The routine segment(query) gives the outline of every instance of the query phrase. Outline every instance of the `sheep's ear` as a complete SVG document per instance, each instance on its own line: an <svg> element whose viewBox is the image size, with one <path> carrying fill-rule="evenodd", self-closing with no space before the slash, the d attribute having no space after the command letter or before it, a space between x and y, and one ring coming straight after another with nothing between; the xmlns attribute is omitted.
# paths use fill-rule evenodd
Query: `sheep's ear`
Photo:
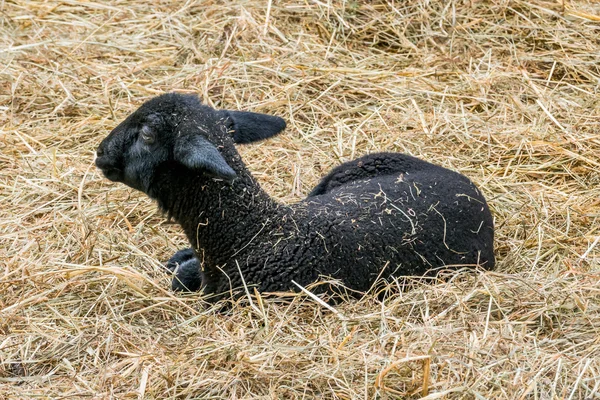
<svg viewBox="0 0 600 400"><path fill-rule="evenodd" d="M259 113L225 110L221 110L220 113L225 119L226 124L229 129L233 131L233 138L235 143L241 144L259 141L273 136L284 130L286 126L286 121L279 117Z"/></svg>
<svg viewBox="0 0 600 400"><path fill-rule="evenodd" d="M215 146L199 135L190 135L190 136L178 138L174 150L174 156L177 161L189 168L195 170L201 170L217 177L227 179L231 179L235 177L236 173L227 163Z"/></svg>

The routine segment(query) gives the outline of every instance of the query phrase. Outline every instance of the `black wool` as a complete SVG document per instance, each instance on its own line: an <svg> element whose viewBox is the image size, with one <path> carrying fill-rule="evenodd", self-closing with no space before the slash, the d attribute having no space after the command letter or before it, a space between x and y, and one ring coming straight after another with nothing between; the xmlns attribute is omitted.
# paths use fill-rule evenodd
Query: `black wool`
<svg viewBox="0 0 600 400"><path fill-rule="evenodd" d="M238 293L244 283L263 292L298 290L294 282L304 287L322 278L335 278L353 291L362 292L369 290L376 280L405 276L421 276L446 267L480 266L490 270L494 265L493 242L493 220L484 197L471 181L463 175L404 154L394 153L371 154L336 167L315 188L305 200L291 205L278 204L263 191L242 162L234 143L247 143L273 136L285 128L285 122L277 117L245 112L218 111L203 105L194 97L168 93L151 100L143 105L116 128L100 145L96 163L108 178L145 192L182 226L193 250L181 250L169 262L167 267L175 272L173 288L177 290L203 290L215 299ZM315 291L329 291L329 285L320 285Z"/></svg>

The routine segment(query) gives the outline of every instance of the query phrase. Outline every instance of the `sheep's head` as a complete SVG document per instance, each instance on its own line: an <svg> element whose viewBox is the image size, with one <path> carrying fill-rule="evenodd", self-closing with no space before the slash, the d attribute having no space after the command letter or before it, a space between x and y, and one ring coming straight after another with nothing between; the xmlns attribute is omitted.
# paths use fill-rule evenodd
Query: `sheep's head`
<svg viewBox="0 0 600 400"><path fill-rule="evenodd" d="M229 179L235 177L235 172L222 156L218 147L234 143L249 143L273 136L285 129L285 122L282 118L256 113L222 110L217 110L201 104L196 96L169 93L149 100L117 126L100 144L97 150L96 164L109 180L123 183L135 189L147 193L158 168L171 163L176 163L197 172L201 172L218 178Z"/></svg>

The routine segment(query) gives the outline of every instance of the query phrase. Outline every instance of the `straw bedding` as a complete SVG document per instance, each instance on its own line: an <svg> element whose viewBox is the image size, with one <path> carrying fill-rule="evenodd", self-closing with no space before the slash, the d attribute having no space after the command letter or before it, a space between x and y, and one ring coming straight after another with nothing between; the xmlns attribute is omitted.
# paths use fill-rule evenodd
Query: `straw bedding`
<svg viewBox="0 0 600 400"><path fill-rule="evenodd" d="M600 399L600 5L595 1L346 1L338 0L276 1L17 1L0 1L0 398L239 398L259 398ZM274 113L288 120L288 130L277 138L241 149L243 157L266 190L282 202L293 202L305 196L327 171L342 162L373 151L403 151L466 174L482 189L495 215L497 268L494 272L460 270L433 282L410 278L395 283L394 295L381 303L374 294L329 307L305 294L259 296L251 292L225 313L203 303L201 295L173 295L159 265L186 242L178 227L169 223L143 195L106 181L93 165L93 150L110 129L149 97L171 90L199 94L206 103L216 107Z"/></svg>

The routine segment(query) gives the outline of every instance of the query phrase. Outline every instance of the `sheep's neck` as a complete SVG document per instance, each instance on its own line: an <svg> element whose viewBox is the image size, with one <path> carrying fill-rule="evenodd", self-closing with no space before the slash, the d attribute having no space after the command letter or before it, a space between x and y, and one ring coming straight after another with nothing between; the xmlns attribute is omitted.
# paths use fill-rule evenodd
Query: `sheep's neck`
<svg viewBox="0 0 600 400"><path fill-rule="evenodd" d="M257 235L276 219L282 208L263 190L241 162L231 162L238 176L231 182L222 181L202 175L193 174L183 169L164 171L162 178L165 184L156 186L166 188L155 196L161 208L166 211L174 220L182 226L193 248L202 256L208 264L221 265L247 244L249 239Z"/></svg>

